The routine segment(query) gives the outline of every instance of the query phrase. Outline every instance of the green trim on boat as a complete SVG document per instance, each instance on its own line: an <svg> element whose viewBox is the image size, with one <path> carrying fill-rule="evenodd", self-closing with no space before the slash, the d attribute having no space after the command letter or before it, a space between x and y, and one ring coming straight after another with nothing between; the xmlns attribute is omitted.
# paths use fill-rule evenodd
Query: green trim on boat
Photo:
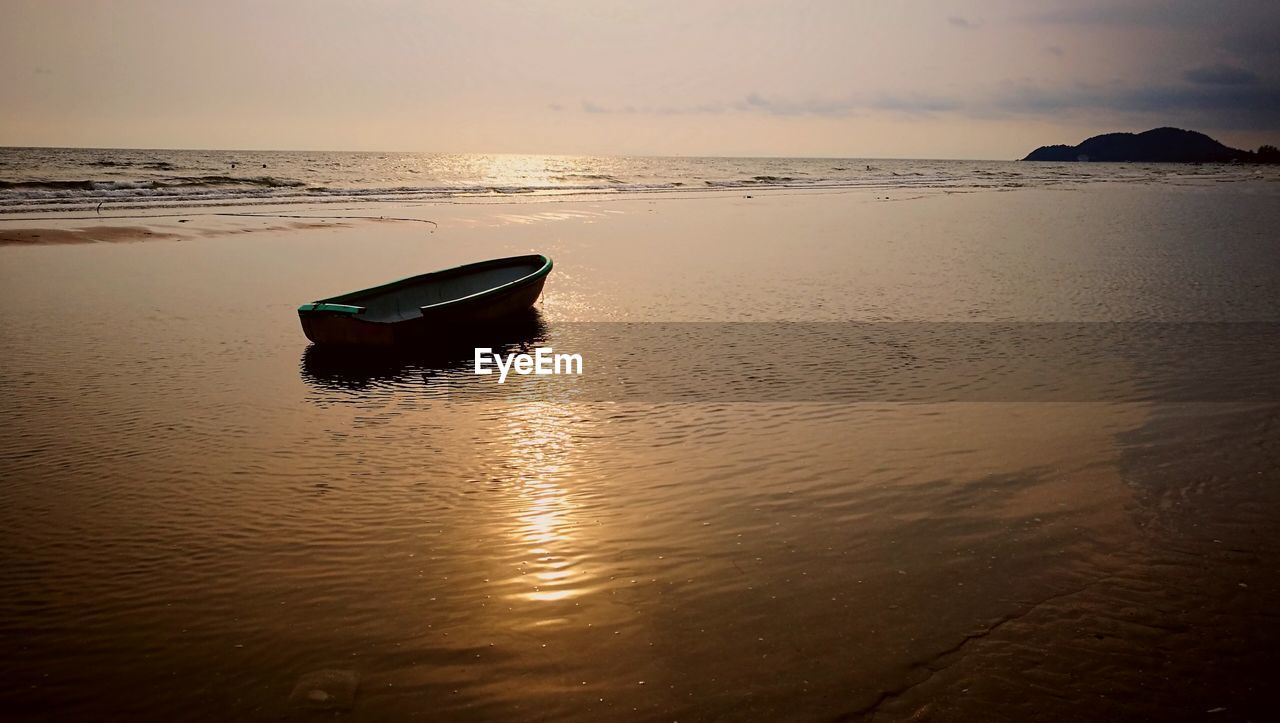
<svg viewBox="0 0 1280 723"><path fill-rule="evenodd" d="M299 312L329 312L349 314L360 314L365 311L365 307L340 304L317 302L301 305L298 309Z"/></svg>

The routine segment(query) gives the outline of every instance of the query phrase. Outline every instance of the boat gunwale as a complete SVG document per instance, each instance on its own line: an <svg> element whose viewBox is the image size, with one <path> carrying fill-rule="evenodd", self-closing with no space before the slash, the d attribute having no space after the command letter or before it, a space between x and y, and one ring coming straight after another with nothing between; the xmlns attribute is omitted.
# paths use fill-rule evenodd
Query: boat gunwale
<svg viewBox="0 0 1280 723"><path fill-rule="evenodd" d="M416 275L359 290L317 300L297 307L299 315L310 314L335 313L354 318L366 311L366 307L342 303L370 293L389 291L414 285L434 276L457 274L464 271L480 271L490 268L511 265L524 260L541 260L541 266L531 273L501 285L488 288L470 295L419 307L419 312L425 316L428 311L473 301L492 295L497 295L545 277L552 270L553 260L545 254L527 254L465 264ZM385 321L376 321L368 319L358 319L369 323L396 324L411 320Z"/></svg>

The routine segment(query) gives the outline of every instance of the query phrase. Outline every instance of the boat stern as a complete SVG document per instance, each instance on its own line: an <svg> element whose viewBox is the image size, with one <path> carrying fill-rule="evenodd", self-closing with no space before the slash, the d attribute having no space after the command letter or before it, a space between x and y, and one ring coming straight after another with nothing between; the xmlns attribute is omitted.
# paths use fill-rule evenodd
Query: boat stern
<svg viewBox="0 0 1280 723"><path fill-rule="evenodd" d="M309 340L317 344L363 344L390 345L396 343L391 325L372 322L361 317L365 311L363 307L321 302L300 305L298 313L304 333Z"/></svg>

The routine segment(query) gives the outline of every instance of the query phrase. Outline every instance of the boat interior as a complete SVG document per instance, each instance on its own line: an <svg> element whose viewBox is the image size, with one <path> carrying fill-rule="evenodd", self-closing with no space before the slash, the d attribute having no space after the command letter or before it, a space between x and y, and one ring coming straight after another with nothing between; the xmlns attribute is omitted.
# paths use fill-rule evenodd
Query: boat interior
<svg viewBox="0 0 1280 723"><path fill-rule="evenodd" d="M337 297L333 301L366 307L363 319L378 322L391 323L421 316L420 307L455 301L529 276L542 268L543 262L536 257L529 257L528 261L515 261L510 264L482 269L439 272L427 275L416 282L388 289Z"/></svg>

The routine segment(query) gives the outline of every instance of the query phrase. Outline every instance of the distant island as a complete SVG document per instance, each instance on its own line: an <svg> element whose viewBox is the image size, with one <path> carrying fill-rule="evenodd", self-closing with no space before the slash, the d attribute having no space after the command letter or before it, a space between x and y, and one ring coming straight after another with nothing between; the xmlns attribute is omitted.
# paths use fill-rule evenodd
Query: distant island
<svg viewBox="0 0 1280 723"><path fill-rule="evenodd" d="M1075 146L1061 145L1042 146L1026 156L1024 161L1073 162L1077 161L1122 162L1276 163L1280 162L1280 151L1274 146L1264 145L1255 152L1231 148L1202 133L1170 127L1162 127L1139 133L1110 133L1092 137Z"/></svg>

